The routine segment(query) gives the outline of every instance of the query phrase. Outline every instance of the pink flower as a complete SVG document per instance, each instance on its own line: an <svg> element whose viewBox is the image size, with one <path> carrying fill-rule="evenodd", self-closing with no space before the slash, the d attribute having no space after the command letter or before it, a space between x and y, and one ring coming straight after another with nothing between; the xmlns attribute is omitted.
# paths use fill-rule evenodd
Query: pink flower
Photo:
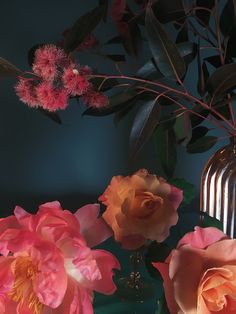
<svg viewBox="0 0 236 314"><path fill-rule="evenodd" d="M0 313L37 314L81 314L85 313L92 314L93 290L106 294L112 294L116 288L112 280L113 273L112 269L119 269L119 263L112 254L106 251L90 249L91 247L100 243L111 235L110 230L101 218L98 218L99 210L98 204L84 206L74 214L61 208L60 203L52 202L41 205L35 215L30 214L20 207L16 207L14 213L16 215L0 219L0 253L4 256L0 257Z"/></svg>
<svg viewBox="0 0 236 314"><path fill-rule="evenodd" d="M18 82L15 87L16 93L22 102L26 103L28 106L33 107L38 107L38 101L37 96L35 90L36 85L36 81L34 79L30 78L28 78L20 77Z"/></svg>
<svg viewBox="0 0 236 314"><path fill-rule="evenodd" d="M131 176L117 176L113 177L109 185L99 199L107 208L103 215L104 219L114 232L115 239L121 244L123 248L130 249L137 249L146 243L147 239L161 242L165 240L169 234L170 227L176 224L178 220L178 216L177 209L182 200L182 191L169 184L162 178L148 173L147 169L141 169Z"/></svg>
<svg viewBox="0 0 236 314"><path fill-rule="evenodd" d="M109 100L107 96L99 92L93 91L88 91L88 93L84 95L83 95L82 99L85 105L86 105L93 108L99 108L97 109L103 108L109 105Z"/></svg>
<svg viewBox="0 0 236 314"><path fill-rule="evenodd" d="M167 303L171 314L183 313L184 314L211 314L216 313L223 314L236 313L236 240L227 238L225 234L219 230L213 227L205 228L196 227L194 232L190 232L183 237L178 244L177 248L173 250L164 263L152 263L160 272L164 280L164 286Z"/></svg>
<svg viewBox="0 0 236 314"><path fill-rule="evenodd" d="M89 82L83 74L78 69L74 68L67 68L69 69L65 69L62 79L63 83L64 83L64 87L67 91L69 93L73 96L80 95L82 95L87 92L90 86L90 84ZM84 71L85 73L85 68Z"/></svg>
<svg viewBox="0 0 236 314"><path fill-rule="evenodd" d="M41 106L45 109L49 111L55 111L65 109L68 105L68 94L66 90L62 88L56 88L49 82L41 82L43 83L39 84L36 90L37 97Z"/></svg>
<svg viewBox="0 0 236 314"><path fill-rule="evenodd" d="M57 77L58 73L58 68L62 68L69 65L71 61L69 59L62 49L54 45L47 45L37 49L35 53L35 57L33 66L33 70L34 72L45 80L51 81L55 79Z"/></svg>

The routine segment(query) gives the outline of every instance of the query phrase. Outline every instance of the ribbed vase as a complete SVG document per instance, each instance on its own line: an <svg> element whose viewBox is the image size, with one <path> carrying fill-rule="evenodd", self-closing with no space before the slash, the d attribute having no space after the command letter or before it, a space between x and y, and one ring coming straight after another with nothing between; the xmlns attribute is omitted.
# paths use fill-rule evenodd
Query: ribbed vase
<svg viewBox="0 0 236 314"><path fill-rule="evenodd" d="M216 218L223 223L224 232L232 238L236 238L236 138L232 137L229 144L216 152L208 161L202 172L200 198L200 208L211 216Z"/></svg>

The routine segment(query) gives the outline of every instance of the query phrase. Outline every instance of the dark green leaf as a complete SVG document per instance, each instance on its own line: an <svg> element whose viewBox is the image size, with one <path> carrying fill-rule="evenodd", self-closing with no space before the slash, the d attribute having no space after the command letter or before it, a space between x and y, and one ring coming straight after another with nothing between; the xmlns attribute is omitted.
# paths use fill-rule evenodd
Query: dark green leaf
<svg viewBox="0 0 236 314"><path fill-rule="evenodd" d="M223 231L223 223L217 219L210 216L207 213L203 212L202 212L200 213L201 217L201 227L214 227L219 229Z"/></svg>
<svg viewBox="0 0 236 314"><path fill-rule="evenodd" d="M235 0L228 0L230 1L226 1L225 5L222 11L220 19L220 28L225 37L226 36L230 34L234 27L235 19Z"/></svg>
<svg viewBox="0 0 236 314"><path fill-rule="evenodd" d="M94 78L89 81L93 84L93 86L97 91L99 88L99 91L103 92L108 90L118 85L120 83L115 79L110 79L104 80L104 78Z"/></svg>
<svg viewBox="0 0 236 314"><path fill-rule="evenodd" d="M158 243L155 241L151 243L148 248L145 257L145 264L150 276L154 278L162 281L162 278L159 272L152 264L154 262L164 262L168 256L170 254L171 250L165 243Z"/></svg>
<svg viewBox="0 0 236 314"><path fill-rule="evenodd" d="M211 103L214 104L220 96L224 95L231 89L235 88L236 84L236 64L228 64L222 66L214 71L213 73L209 78L207 82L207 91L211 94L212 98L211 99Z"/></svg>
<svg viewBox="0 0 236 314"><path fill-rule="evenodd" d="M208 133L209 129L207 127L203 126L200 126L193 128L192 132L192 136L190 141L189 144L193 144L196 141L202 137L203 137Z"/></svg>
<svg viewBox="0 0 236 314"><path fill-rule="evenodd" d="M126 60L125 56L120 54L110 54L105 56L107 57L113 61L118 62L125 62Z"/></svg>
<svg viewBox="0 0 236 314"><path fill-rule="evenodd" d="M187 42L188 40L188 31L186 27L182 27L178 33L178 34L176 38L176 44L184 42Z"/></svg>
<svg viewBox="0 0 236 314"><path fill-rule="evenodd" d="M121 35L122 41L122 43L127 53L131 56L138 56L139 52L140 52L140 48L142 40L141 33L138 25L134 23L126 23L126 27L125 25L126 30L123 31Z"/></svg>
<svg viewBox="0 0 236 314"><path fill-rule="evenodd" d="M36 110L43 114L45 116L49 118L53 121L59 124L63 124L62 123L60 116L56 113L52 112L50 112L41 108L37 108Z"/></svg>
<svg viewBox="0 0 236 314"><path fill-rule="evenodd" d="M196 11L196 15L203 23L207 25L209 22L211 14L207 11L203 9L204 10L198 10ZM196 5L196 6L201 7L207 8L208 9L212 9L214 6L214 0L197 0Z"/></svg>
<svg viewBox="0 0 236 314"><path fill-rule="evenodd" d="M158 79L163 77L163 74L159 71L158 66L155 65L155 61L152 59L146 63L137 71L136 76L143 77L150 79ZM177 45L177 48L180 54L184 59L186 63L187 63L191 62L194 58L196 54L196 45L193 43L188 42L184 42ZM160 58L159 62L162 62L165 61Z"/></svg>
<svg viewBox="0 0 236 314"><path fill-rule="evenodd" d="M124 104L124 107L114 115L114 122L116 126L117 126L119 122L125 118L126 116L131 110L134 106L137 101L136 98L134 98Z"/></svg>
<svg viewBox="0 0 236 314"><path fill-rule="evenodd" d="M8 77L16 77L18 76L23 72L19 69L14 65L5 59L1 57L0 58L0 76L1 78Z"/></svg>
<svg viewBox="0 0 236 314"><path fill-rule="evenodd" d="M130 145L131 159L133 159L136 155L142 148L147 141L149 140L153 133L159 121L160 117L160 107L159 103L155 100L151 100L141 105L135 117L132 127L130 135Z"/></svg>
<svg viewBox="0 0 236 314"><path fill-rule="evenodd" d="M126 103L133 99L135 96L136 98L136 94L135 90L128 90L128 91L120 93L114 95L109 97L109 106L105 107L107 108L100 109L92 108L88 108L83 114L83 115L96 116L104 116L112 114L121 110L126 106Z"/></svg>
<svg viewBox="0 0 236 314"><path fill-rule="evenodd" d="M178 50L176 46L173 42L160 23L156 18L153 13L152 9L149 6L146 11L145 25L146 25L147 36L150 48L155 61L162 74L165 76L177 77L182 78L184 75L186 70L185 63Z"/></svg>
<svg viewBox="0 0 236 314"><path fill-rule="evenodd" d="M201 63L203 64L200 63L198 69L198 84L197 86L199 95L202 97L206 94L206 83L209 77L209 73L205 62Z"/></svg>
<svg viewBox="0 0 236 314"><path fill-rule="evenodd" d="M165 297L164 293L163 295L158 301L158 308L157 313L154 314L172 314L169 311Z"/></svg>
<svg viewBox="0 0 236 314"><path fill-rule="evenodd" d="M171 184L182 190L183 190L183 200L181 205L186 206L184 205L188 205L192 202L196 195L197 191L196 187L192 184L188 182L184 179L180 178L176 178L174 179L170 179L169 182Z"/></svg>
<svg viewBox="0 0 236 314"><path fill-rule="evenodd" d="M201 153L206 151L213 147L216 143L217 141L217 137L213 136L205 136L195 141L194 143L190 144L187 145L187 152L190 153Z"/></svg>
<svg viewBox="0 0 236 314"><path fill-rule="evenodd" d="M137 71L136 76L151 79L158 79L163 77L163 75L155 66L153 62L153 60L150 60L146 63Z"/></svg>
<svg viewBox="0 0 236 314"><path fill-rule="evenodd" d="M185 145L190 141L192 134L192 129L190 117L188 112L183 112L176 117L176 121L174 127L174 129L176 136L178 142Z"/></svg>
<svg viewBox="0 0 236 314"><path fill-rule="evenodd" d="M177 158L177 143L175 133L173 129L172 128L166 129L161 128L163 127L158 127L156 133L156 141L158 160L159 160L164 171L168 178L171 178L173 175L175 170Z"/></svg>
<svg viewBox="0 0 236 314"><path fill-rule="evenodd" d="M214 56L210 56L206 58L203 59L206 61L216 68L220 67L221 65L221 60L219 55L212 55Z"/></svg>
<svg viewBox="0 0 236 314"><path fill-rule="evenodd" d="M183 5L182 0L170 0L172 1L164 0L158 0L157 2L152 5L153 10L154 14L161 23L167 23L178 20L185 17L186 15Z"/></svg>
<svg viewBox="0 0 236 314"><path fill-rule="evenodd" d="M103 14L103 21L105 22L107 21L107 17L109 4L109 0L99 0L99 6L101 6L104 13Z"/></svg>
<svg viewBox="0 0 236 314"><path fill-rule="evenodd" d="M162 129L167 130L173 128L176 120L176 116L174 115L168 115L170 116L165 116L160 119L159 124L159 125ZM160 103L161 105L161 102Z"/></svg>
<svg viewBox="0 0 236 314"><path fill-rule="evenodd" d="M66 34L64 48L67 53L74 51L83 41L96 27L104 16L104 6L100 6L82 16L77 20Z"/></svg>
<svg viewBox="0 0 236 314"><path fill-rule="evenodd" d="M201 105L197 104L192 108L192 110L191 111L196 113L197 114L191 113L190 114L191 123L192 127L194 127L198 125L205 120L205 119L209 114L209 110L202 107Z"/></svg>
<svg viewBox="0 0 236 314"><path fill-rule="evenodd" d="M121 36L116 36L112 38L106 42L107 46L109 44L121 44L122 43L122 39Z"/></svg>

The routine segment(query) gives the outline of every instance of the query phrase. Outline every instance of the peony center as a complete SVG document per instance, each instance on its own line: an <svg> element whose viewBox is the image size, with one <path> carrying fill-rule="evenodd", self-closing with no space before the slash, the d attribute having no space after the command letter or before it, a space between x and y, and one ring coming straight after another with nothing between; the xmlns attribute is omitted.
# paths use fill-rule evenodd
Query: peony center
<svg viewBox="0 0 236 314"><path fill-rule="evenodd" d="M33 286L33 281L38 271L36 266L32 262L31 257L17 257L13 267L13 270L15 278L13 286L11 290L8 295L11 299L19 304L19 308L27 307L31 310L33 314L41 314L43 305L39 301L37 296L34 291Z"/></svg>

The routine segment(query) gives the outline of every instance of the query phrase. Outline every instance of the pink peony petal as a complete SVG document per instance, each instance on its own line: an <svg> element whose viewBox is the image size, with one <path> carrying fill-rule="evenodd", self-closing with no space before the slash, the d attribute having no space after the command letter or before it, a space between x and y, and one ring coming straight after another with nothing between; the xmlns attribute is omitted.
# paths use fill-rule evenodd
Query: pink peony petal
<svg viewBox="0 0 236 314"><path fill-rule="evenodd" d="M112 279L113 275L114 275L113 270L114 269L120 269L120 265L118 260L110 253L106 251L102 250L93 250L93 255L96 261L98 266L101 273L101 279L93 282L93 290L100 292L104 294L109 295L114 293L116 289L116 287Z"/></svg>
<svg viewBox="0 0 236 314"><path fill-rule="evenodd" d="M113 234L112 230L110 228L101 217L94 223L95 224L83 232L81 232L84 237L86 240L88 246L91 247L98 245L106 240L112 236Z"/></svg>
<svg viewBox="0 0 236 314"><path fill-rule="evenodd" d="M98 218L99 213L100 209L100 205L98 204L89 204L82 207L76 211L75 215L79 221L81 228L81 233L84 237L86 240L88 246L91 247L95 246L103 242L113 235L112 231L102 218Z"/></svg>
<svg viewBox="0 0 236 314"><path fill-rule="evenodd" d="M165 296L170 313L177 313L178 309L178 307L173 297L173 289L172 284L169 277L169 265L165 263L152 263L153 266L160 272L164 282L163 285L165 293Z"/></svg>
<svg viewBox="0 0 236 314"><path fill-rule="evenodd" d="M221 240L226 238L227 237L223 232L218 229L213 227L203 228L196 226L194 232L190 232L185 235L179 242L178 244L178 248L182 246L183 245L188 244L195 248L204 249L210 245Z"/></svg>
<svg viewBox="0 0 236 314"><path fill-rule="evenodd" d="M172 281L174 291L173 295L178 305L183 312L184 313L189 313L194 314L197 304L197 296L196 292L201 278L204 266L205 258L205 254L203 250L193 248L188 245L184 245L179 249L172 252L171 260L169 266L169 276Z"/></svg>
<svg viewBox="0 0 236 314"><path fill-rule="evenodd" d="M62 255L58 249L51 243L45 241L41 241L33 246L30 253L33 263L37 265L38 269L38 272L33 282L34 290L38 297L40 302L52 308L56 308L61 304L65 294L67 286L67 275L64 266L64 259Z"/></svg>
<svg viewBox="0 0 236 314"><path fill-rule="evenodd" d="M81 226L81 233L82 233L87 229L91 227L96 221L98 217L100 209L100 205L98 204L88 204L78 209L74 214L78 220Z"/></svg>

